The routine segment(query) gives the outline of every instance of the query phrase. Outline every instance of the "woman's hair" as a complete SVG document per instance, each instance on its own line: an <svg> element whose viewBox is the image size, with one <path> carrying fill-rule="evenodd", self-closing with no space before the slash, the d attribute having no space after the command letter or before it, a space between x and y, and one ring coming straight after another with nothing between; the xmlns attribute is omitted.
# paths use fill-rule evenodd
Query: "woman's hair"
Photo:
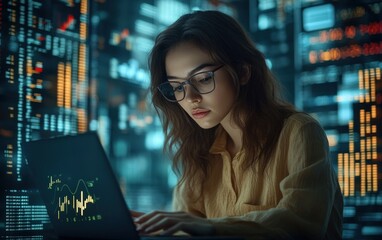
<svg viewBox="0 0 382 240"><path fill-rule="evenodd" d="M165 136L165 148L169 153L173 153L173 167L181 177L181 182L186 181L189 185L193 180L200 181L200 176L195 176L201 172L205 176L208 170L208 160L209 150L216 136L216 127L209 129L203 129L197 125L181 107L178 103L168 102L156 88L161 83L167 81L165 63L166 56L169 51L180 43L189 42L210 53L211 57L218 64L224 64L226 69L232 77L237 90L237 97L232 109L234 120L243 131L243 147L246 157L243 167L254 167L258 164L258 172L263 173L276 146L285 119L295 111L293 107L281 99L277 90L277 82L268 68L262 53L257 50L251 40L241 26L232 18L218 11L198 11L184 15L157 36L155 43L149 58L149 66L151 74L151 86L152 102L162 122ZM245 84L240 84L240 79L249 79Z"/></svg>

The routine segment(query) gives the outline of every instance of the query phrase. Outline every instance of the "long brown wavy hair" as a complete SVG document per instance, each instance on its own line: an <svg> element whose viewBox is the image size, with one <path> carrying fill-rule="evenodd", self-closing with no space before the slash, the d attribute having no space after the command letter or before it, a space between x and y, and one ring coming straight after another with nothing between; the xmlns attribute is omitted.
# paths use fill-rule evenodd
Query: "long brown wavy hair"
<svg viewBox="0 0 382 240"><path fill-rule="evenodd" d="M263 173L276 146L285 119L295 111L294 107L283 100L279 92L277 82L266 64L263 54L258 51L244 29L232 17L217 11L197 11L182 16L175 22L157 36L149 58L149 66L151 74L151 83L150 88L153 104L161 120L165 136L165 150L172 154L174 171L181 177L180 182L186 181L191 188L193 182L203 181L199 174L205 177L209 167L209 150L215 138L217 126L210 129L203 129L196 124L180 106L179 104L167 101L157 89L158 85L167 80L165 66L165 59L168 52L178 44L182 42L191 42L202 49L209 52L214 61L218 64L223 64L234 80L237 91L237 98L233 107L233 119L243 131L243 149L246 155L243 167L255 167L258 163L258 172ZM244 86L239 81L245 75L248 80Z"/></svg>

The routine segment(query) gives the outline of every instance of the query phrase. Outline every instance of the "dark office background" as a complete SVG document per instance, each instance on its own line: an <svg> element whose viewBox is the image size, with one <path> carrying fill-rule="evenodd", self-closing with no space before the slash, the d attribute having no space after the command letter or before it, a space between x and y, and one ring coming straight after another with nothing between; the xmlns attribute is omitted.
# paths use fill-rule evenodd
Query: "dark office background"
<svg viewBox="0 0 382 240"><path fill-rule="evenodd" d="M44 206L28 174L23 158L22 143L31 140L97 130L130 208L142 211L157 209L171 210L171 191L177 180L171 169L169 161L162 152L163 136L160 123L146 93L149 82L147 57L156 35L181 15L190 11L211 9L221 11L235 17L247 30L259 49L265 54L268 64L283 85L285 95L288 100L320 121L326 132L330 144L332 160L336 170L345 201L343 239L379 239L382 235L382 193L381 189L382 167L382 83L381 78L382 58L382 2L375 0L348 1L344 0L181 0L139 0L135 1L117 0L0 0L0 232L0 236L42 235L51 225Z"/></svg>

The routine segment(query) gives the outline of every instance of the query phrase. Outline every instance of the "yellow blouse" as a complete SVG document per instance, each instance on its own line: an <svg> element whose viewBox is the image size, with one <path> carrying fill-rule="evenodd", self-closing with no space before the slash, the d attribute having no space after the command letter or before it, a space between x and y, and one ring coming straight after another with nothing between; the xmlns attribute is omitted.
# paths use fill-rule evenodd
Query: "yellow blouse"
<svg viewBox="0 0 382 240"><path fill-rule="evenodd" d="M210 150L211 155L210 159L212 168L200 189L187 189L184 184L177 186L174 190L173 206L175 211L185 211L199 216L208 218L215 226L217 235L229 235L244 236L249 239L341 239L342 229L342 221L343 201L336 174L329 158L328 145L326 135L320 126L312 117L302 113L297 113L287 119L282 130L273 156L269 163L269 167L265 174L261 175L255 173L254 169L250 169L244 172L240 170L240 165L245 157L244 152L240 152L232 159L226 148L227 133L220 127L216 140Z"/></svg>

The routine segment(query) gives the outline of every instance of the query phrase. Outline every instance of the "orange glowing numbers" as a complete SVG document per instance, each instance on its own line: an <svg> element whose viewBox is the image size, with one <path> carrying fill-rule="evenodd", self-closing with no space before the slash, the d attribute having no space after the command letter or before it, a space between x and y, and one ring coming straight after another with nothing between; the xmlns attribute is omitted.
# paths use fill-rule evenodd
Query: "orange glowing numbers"
<svg viewBox="0 0 382 240"><path fill-rule="evenodd" d="M360 45L356 44L352 44L352 45L343 48L343 58L351 58L360 57L362 54L362 47Z"/></svg>
<svg viewBox="0 0 382 240"><path fill-rule="evenodd" d="M329 30L330 40L331 41L338 41L343 39L343 32L341 28L336 28Z"/></svg>
<svg viewBox="0 0 382 240"><path fill-rule="evenodd" d="M319 42L323 43L328 41L329 39L329 35L327 31L320 31L320 33Z"/></svg>
<svg viewBox="0 0 382 240"><path fill-rule="evenodd" d="M332 60L339 60L341 57L341 53L339 49L338 48L334 48L330 50L330 56Z"/></svg>
<svg viewBox="0 0 382 240"><path fill-rule="evenodd" d="M373 35L382 34L382 21L378 22L375 22L367 24L362 24L359 26L359 30L361 35Z"/></svg>
<svg viewBox="0 0 382 240"><path fill-rule="evenodd" d="M373 42L371 43L365 43L363 46L363 55L367 56L369 55L373 55L382 54L382 42L377 43Z"/></svg>
<svg viewBox="0 0 382 240"><path fill-rule="evenodd" d="M120 35L121 39L124 39L130 35L129 31L127 28L123 30Z"/></svg>
<svg viewBox="0 0 382 240"><path fill-rule="evenodd" d="M319 44L336 41L340 41L346 39L353 39L357 37L361 37L367 35L372 36L370 35L375 35L382 34L382 21L378 22L375 22L367 24L362 24L358 26L351 25L344 28L339 27L326 30L319 31L316 35L310 37L309 40L310 44Z"/></svg>
<svg viewBox="0 0 382 240"><path fill-rule="evenodd" d="M309 61L312 65L313 64L317 63L318 57L318 55L316 51L310 51L309 54Z"/></svg>
<svg viewBox="0 0 382 240"><path fill-rule="evenodd" d="M375 101L372 96L376 94L377 89L374 87L381 78L380 76L381 68L371 68L369 69L360 69L358 72L358 81L360 93L358 99L360 104L359 115L359 128L354 129L356 125L351 119L348 123L349 129L349 148L347 152L338 153L337 159L338 161L338 178L341 189L345 197L355 196L358 191L362 197L368 194L375 194L380 189L379 185L378 170L378 142L376 121L378 120L377 113L378 95ZM355 139L355 133L359 136Z"/></svg>
<svg viewBox="0 0 382 240"><path fill-rule="evenodd" d="M351 39L355 37L356 35L356 28L353 26L347 26L345 29L345 33L346 37Z"/></svg>
<svg viewBox="0 0 382 240"><path fill-rule="evenodd" d="M354 58L364 56L378 55L382 54L382 41L380 42L376 42L366 43L361 45L357 44L354 44L337 48L323 49L313 50L309 51L308 58L310 64L315 64L319 62L323 62L341 60L350 58Z"/></svg>

